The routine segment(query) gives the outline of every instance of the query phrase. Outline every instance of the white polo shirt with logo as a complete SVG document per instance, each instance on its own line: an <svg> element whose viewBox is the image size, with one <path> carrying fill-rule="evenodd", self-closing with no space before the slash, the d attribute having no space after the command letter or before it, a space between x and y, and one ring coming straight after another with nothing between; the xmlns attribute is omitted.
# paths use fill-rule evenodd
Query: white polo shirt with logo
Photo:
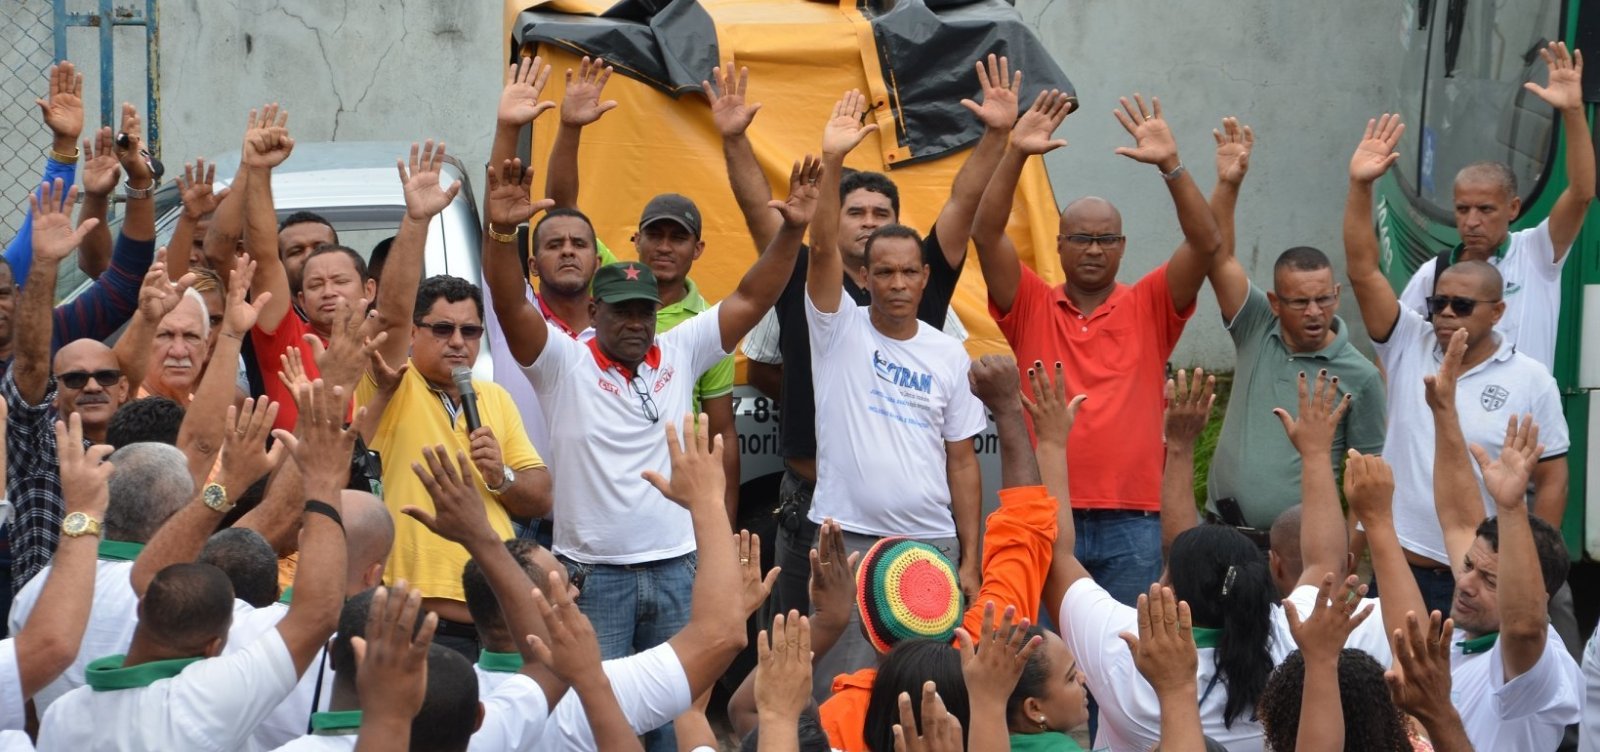
<svg viewBox="0 0 1600 752"><path fill-rule="evenodd" d="M1388 422L1384 454L1395 475L1394 525L1403 548L1446 565L1449 561L1435 507L1433 489L1435 433L1432 413L1426 402L1424 376L1437 373L1443 357L1431 324L1420 314L1402 304L1398 320L1387 341L1373 343L1387 373ZM1539 438L1546 448L1541 460L1565 456L1570 446L1557 383L1543 365L1521 353L1504 336L1493 332L1500 346L1493 356L1460 375L1455 403L1466 442L1484 447L1492 457L1498 456L1504 444L1507 424L1511 416L1531 413L1540 428ZM1478 479L1486 515L1495 514L1492 500ZM1479 473L1476 463L1469 461L1475 475Z"/></svg>
<svg viewBox="0 0 1600 752"><path fill-rule="evenodd" d="M1501 272L1505 285L1503 297L1506 308L1496 328L1518 351L1540 363L1549 371L1553 366L1561 299L1560 282L1564 263L1572 254L1567 252L1557 261L1547 219L1535 227L1509 234L1507 245L1487 261ZM1421 265L1411 278L1400 296L1403 305L1423 315L1427 313L1425 299L1434 293L1436 260L1430 259Z"/></svg>
<svg viewBox="0 0 1600 752"><path fill-rule="evenodd" d="M554 553L588 564L635 564L669 559L690 553L696 548L689 512L666 498L640 475L648 469L670 478L670 460L665 441L665 423L677 423L692 409L696 379L729 353L722 346L719 304L658 336L635 374L604 355L596 341L577 342L552 324L544 350L533 364L522 366L543 407L550 441L549 465L552 469L554 504Z"/></svg>
<svg viewBox="0 0 1600 752"><path fill-rule="evenodd" d="M1457 628L1451 654L1452 701L1462 719L1468 737L1475 750L1553 750L1557 748L1567 725L1578 722L1581 716L1582 674L1553 627L1548 627L1546 649L1534 666L1509 682L1505 678L1501 645L1497 639L1490 645L1484 645L1490 638L1469 641L1465 632Z"/></svg>
<svg viewBox="0 0 1600 752"><path fill-rule="evenodd" d="M913 337L903 341L882 334L871 322L870 309L843 301L837 311L825 314L816 308L808 292L805 298L816 397L817 483L809 516L817 524L830 516L851 532L876 536L905 536L922 539L956 537L947 470L946 442L965 440L980 433L987 424L983 406L969 388L970 359L960 342L919 320Z"/></svg>

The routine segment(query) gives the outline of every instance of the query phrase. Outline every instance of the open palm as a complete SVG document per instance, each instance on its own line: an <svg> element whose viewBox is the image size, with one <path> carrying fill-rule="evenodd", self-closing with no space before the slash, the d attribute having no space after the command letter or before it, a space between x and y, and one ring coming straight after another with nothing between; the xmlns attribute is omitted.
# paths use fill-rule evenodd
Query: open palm
<svg viewBox="0 0 1600 752"><path fill-rule="evenodd" d="M1008 59L990 54L986 63L980 59L975 66L982 93L982 104L963 99L961 104L976 115L987 129L1004 129L1016 124L1019 105L1019 91L1022 78L1021 71L1011 73Z"/></svg>
<svg viewBox="0 0 1600 752"><path fill-rule="evenodd" d="M1539 51L1549 71L1548 84L1544 87L1530 81L1524 85L1527 90L1538 96L1557 110L1564 110L1583 106L1582 74L1583 64L1581 52L1569 53L1564 42L1553 42L1545 49Z"/></svg>
<svg viewBox="0 0 1600 752"><path fill-rule="evenodd" d="M541 57L522 58L520 64L511 67L508 82L503 90L497 113L498 120L503 123L520 126L533 122L542 113L555 107L555 103L538 99L551 73L550 66L543 64Z"/></svg>
<svg viewBox="0 0 1600 752"><path fill-rule="evenodd" d="M1394 151L1405 128L1398 115L1385 114L1376 120L1369 120L1364 136L1351 159L1350 168L1350 179L1359 182L1371 182L1382 176L1400 156Z"/></svg>
<svg viewBox="0 0 1600 752"><path fill-rule="evenodd" d="M428 219L442 212L453 200L460 189L459 180L446 189L441 183L441 171L445 155L445 145L442 141L436 146L431 139L420 146L416 143L412 145L409 162L400 161L397 166L404 188L404 194L408 215L414 219Z"/></svg>
<svg viewBox="0 0 1600 752"><path fill-rule="evenodd" d="M863 123L862 116L866 108L866 98L858 89L846 93L835 106L833 112L824 129L822 145L825 154L840 155L846 154L856 148L867 135L879 127L874 123Z"/></svg>

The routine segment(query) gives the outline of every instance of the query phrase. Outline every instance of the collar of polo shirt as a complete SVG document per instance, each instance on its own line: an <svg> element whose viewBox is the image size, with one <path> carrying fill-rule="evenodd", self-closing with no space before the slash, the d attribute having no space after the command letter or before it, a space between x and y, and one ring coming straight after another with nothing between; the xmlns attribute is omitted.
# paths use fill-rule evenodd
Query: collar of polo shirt
<svg viewBox="0 0 1600 752"><path fill-rule="evenodd" d="M514 652L506 653L481 650L477 665L485 671L495 673L515 673L521 670L524 664L522 654Z"/></svg>
<svg viewBox="0 0 1600 752"><path fill-rule="evenodd" d="M360 727L362 719L362 711L358 710L318 712L311 715L311 726L314 734L325 735L346 735L356 732Z"/></svg>
<svg viewBox="0 0 1600 752"><path fill-rule="evenodd" d="M122 541L102 540L98 547L97 555L99 559L107 561L123 561L132 562L137 558L147 544Z"/></svg>
<svg viewBox="0 0 1600 752"><path fill-rule="evenodd" d="M133 666L125 667L126 654L117 654L98 659L88 664L85 669L85 683L95 691L111 691L146 687L160 680L175 677L192 663L201 660L199 656L186 658L152 661Z"/></svg>

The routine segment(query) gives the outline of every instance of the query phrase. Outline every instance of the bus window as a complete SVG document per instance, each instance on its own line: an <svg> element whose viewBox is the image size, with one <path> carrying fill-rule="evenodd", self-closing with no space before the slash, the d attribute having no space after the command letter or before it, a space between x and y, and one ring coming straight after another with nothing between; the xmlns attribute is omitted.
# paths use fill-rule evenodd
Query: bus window
<svg viewBox="0 0 1600 752"><path fill-rule="evenodd" d="M1403 157L1393 167L1404 186L1418 186L1420 148L1417 142L1421 129L1416 126L1421 120L1427 74L1426 67L1435 14L1433 7L1438 4L1438 0L1402 0L1399 40L1404 52L1404 60L1397 77L1389 79L1396 90L1390 93L1389 100L1398 103L1397 112L1408 126L1397 149Z"/></svg>

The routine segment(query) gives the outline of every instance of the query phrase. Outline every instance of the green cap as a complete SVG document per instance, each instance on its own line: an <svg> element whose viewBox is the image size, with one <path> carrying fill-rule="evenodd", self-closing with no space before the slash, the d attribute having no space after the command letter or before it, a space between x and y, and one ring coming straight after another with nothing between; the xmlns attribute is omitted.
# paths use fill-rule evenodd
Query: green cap
<svg viewBox="0 0 1600 752"><path fill-rule="evenodd" d="M595 300L613 304L634 300L647 300L660 304L660 299L656 280L650 268L633 260L609 264L602 267L595 274L592 285L592 295Z"/></svg>

